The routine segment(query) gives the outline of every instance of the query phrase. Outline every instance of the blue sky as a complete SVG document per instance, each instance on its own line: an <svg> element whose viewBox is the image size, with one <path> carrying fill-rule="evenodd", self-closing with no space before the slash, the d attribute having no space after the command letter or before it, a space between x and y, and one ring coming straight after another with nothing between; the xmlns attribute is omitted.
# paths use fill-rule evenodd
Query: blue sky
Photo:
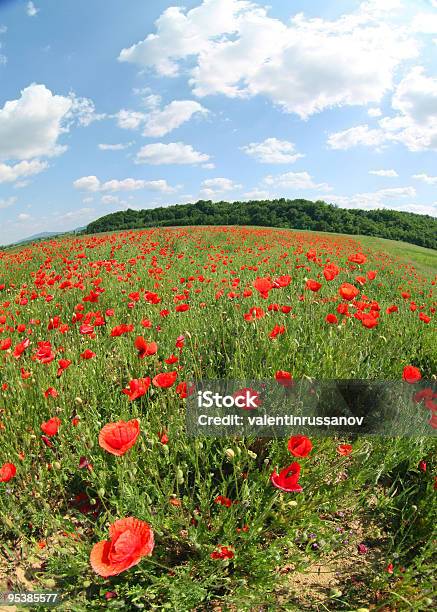
<svg viewBox="0 0 437 612"><path fill-rule="evenodd" d="M333 2L218 0L187 0L182 3L164 0L0 0L0 245L43 231L64 231L85 225L91 220L123 208L145 208L204 199L260 199L270 197L321 199L349 208L393 208L437 216L437 0L337 0Z"/></svg>

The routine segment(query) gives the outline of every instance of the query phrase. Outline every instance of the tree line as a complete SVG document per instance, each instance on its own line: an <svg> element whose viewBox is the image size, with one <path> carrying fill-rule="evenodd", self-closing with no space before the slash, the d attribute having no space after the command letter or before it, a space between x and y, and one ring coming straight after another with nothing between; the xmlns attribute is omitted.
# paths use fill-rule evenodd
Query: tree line
<svg viewBox="0 0 437 612"><path fill-rule="evenodd" d="M358 234L403 241L430 248L437 249L437 220L431 216L385 209L367 210L341 208L323 201L311 201L303 199L290 200L282 198L273 200L252 201L216 202L200 200L195 203L183 204L140 210L127 209L104 216L90 223L85 229L84 233L93 233L150 227L160 227L198 225L230 225L265 226L349 234Z"/></svg>

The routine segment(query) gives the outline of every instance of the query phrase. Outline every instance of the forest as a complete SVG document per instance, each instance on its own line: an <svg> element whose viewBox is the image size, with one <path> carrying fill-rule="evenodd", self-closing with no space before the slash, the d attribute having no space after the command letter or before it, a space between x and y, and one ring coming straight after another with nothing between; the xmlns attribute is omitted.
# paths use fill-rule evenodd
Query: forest
<svg viewBox="0 0 437 612"><path fill-rule="evenodd" d="M92 233L151 227L211 225L228 225L265 226L359 235L365 235L407 242L429 248L437 249L437 220L431 216L385 209L367 210L341 208L321 201L311 201L303 199L290 200L282 198L273 200L253 201L216 202L200 200L195 203L166 206L150 209L137 210L129 209L116 212L102 217L89 224L83 232L88 234Z"/></svg>

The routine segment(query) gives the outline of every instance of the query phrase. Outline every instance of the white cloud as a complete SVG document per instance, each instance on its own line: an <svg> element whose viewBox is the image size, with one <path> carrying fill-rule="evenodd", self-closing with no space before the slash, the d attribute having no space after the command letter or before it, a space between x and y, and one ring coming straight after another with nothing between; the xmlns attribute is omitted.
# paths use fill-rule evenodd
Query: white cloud
<svg viewBox="0 0 437 612"><path fill-rule="evenodd" d="M143 127L143 135L149 137L161 137L169 133L183 124L190 120L193 115L198 114L207 114L208 112L200 103L190 100L176 100L171 102L160 110L159 105L161 100L160 96L154 95L150 95L143 101L149 112L147 113L123 109L116 114L118 126L125 129L135 130Z"/></svg>
<svg viewBox="0 0 437 612"><path fill-rule="evenodd" d="M430 77L425 74L425 69L420 66L416 66L407 73L397 86L392 98L392 108L397 114L380 119L378 128L370 129L366 124L328 135L328 145L334 149L347 149L354 146L361 145L379 148L384 144L393 143L401 143L411 151L432 150L437 150L437 77Z"/></svg>
<svg viewBox="0 0 437 612"><path fill-rule="evenodd" d="M47 162L43 162L37 159L29 161L25 160L15 164L11 165L0 163L0 183L10 182L14 182L25 177L36 175L46 169L48 166Z"/></svg>
<svg viewBox="0 0 437 612"><path fill-rule="evenodd" d="M12 170L3 167L3 174L17 173L17 177L34 174L46 168L45 162L41 162L38 158L55 156L64 152L67 148L59 143L59 139L64 133L68 132L73 124L86 125L99 116L94 114L94 105L90 100L79 98L72 93L67 96L53 94L44 84L32 84L21 91L20 98L7 101L0 110L0 161L29 161L29 165L24 164L12 166Z"/></svg>
<svg viewBox="0 0 437 612"><path fill-rule="evenodd" d="M136 163L146 163L154 165L171 164L198 164L202 162L206 162L210 159L209 155L198 152L190 145L185 144L181 142L174 142L166 144L162 143L157 143L146 145L137 152Z"/></svg>
<svg viewBox="0 0 437 612"><path fill-rule="evenodd" d="M270 195L268 191L255 188L255 189L249 191L244 193L244 198L250 200L264 200L269 199Z"/></svg>
<svg viewBox="0 0 437 612"><path fill-rule="evenodd" d="M418 13L414 18L411 25L412 30L419 33L426 34L437 34L437 14L433 13Z"/></svg>
<svg viewBox="0 0 437 612"><path fill-rule="evenodd" d="M179 101L173 101L161 110L155 110L147 116L144 127L143 135L150 137L160 137L169 133L191 119L194 114L206 114L208 111L197 102L188 100L183 100Z"/></svg>
<svg viewBox="0 0 437 612"><path fill-rule="evenodd" d="M410 186L405 187L382 189L372 192L368 192L360 193L349 196L333 195L333 194L322 196L325 201L333 203L345 208L357 208L371 210L369 209L388 208L398 210L410 210L413 205L409 201L407 204L398 201L404 199L413 199L416 195L416 190Z"/></svg>
<svg viewBox="0 0 437 612"><path fill-rule="evenodd" d="M204 0L200 5L190 10L175 6L165 9L156 22L156 32L150 34L143 40L120 52L119 61L135 63L142 68L154 69L158 74L173 77L186 72L194 94L200 97L215 94L237 97L265 96L284 110L306 118L312 114L333 106L378 103L392 87L395 71L403 61L418 56L417 45L408 31L391 20L390 12L400 5L392 1L387 9L372 2L363 3L355 12L344 15L333 21L316 18L306 18L301 12L286 22L270 17L266 8L245 0Z"/></svg>
<svg viewBox="0 0 437 612"><path fill-rule="evenodd" d="M368 115L371 117L380 117L382 114L382 112L380 108L374 107L372 107L368 109Z"/></svg>
<svg viewBox="0 0 437 612"><path fill-rule="evenodd" d="M30 1L27 3L26 12L29 17L33 17L36 16L39 11L39 10L32 1Z"/></svg>
<svg viewBox="0 0 437 612"><path fill-rule="evenodd" d="M157 180L147 181L145 187L150 190L165 193L173 193L177 191L176 187L171 187L167 182L166 180L160 179L161 180Z"/></svg>
<svg viewBox="0 0 437 612"><path fill-rule="evenodd" d="M329 148L340 150L345 150L359 145L377 148L381 147L386 140L384 133L378 128L372 129L366 124L350 128L345 130L330 134L327 141Z"/></svg>
<svg viewBox="0 0 437 612"><path fill-rule="evenodd" d="M118 126L123 129L128 129L133 130L138 129L142 122L145 120L146 116L144 113L134 111L126 109L122 109L117 113L116 117Z"/></svg>
<svg viewBox="0 0 437 612"><path fill-rule="evenodd" d="M425 184L433 185L437 185L437 176L430 176L425 173L419 173L421 174L416 174L411 177L415 179L427 183Z"/></svg>
<svg viewBox="0 0 437 612"><path fill-rule="evenodd" d="M60 153L65 149L58 144L58 138L66 129L63 123L67 119L73 103L69 97L55 95L43 85L33 84L22 90L20 99L7 101L0 110L0 159L29 159L41 156L52 156Z"/></svg>
<svg viewBox="0 0 437 612"><path fill-rule="evenodd" d="M98 148L101 150L106 151L114 151L123 150L131 146L133 144L131 143L119 143L115 144L98 144Z"/></svg>
<svg viewBox="0 0 437 612"><path fill-rule="evenodd" d="M370 169L369 174L378 176L383 177L393 178L398 177L398 173L393 169L380 169L378 170L371 170Z"/></svg>
<svg viewBox="0 0 437 612"><path fill-rule="evenodd" d="M78 190L90 192L118 192L135 191L143 189L147 189L164 193L171 193L177 190L171 187L164 179L148 181L129 178L121 180L114 179L102 183L96 176L87 176L74 181L73 186Z"/></svg>
<svg viewBox="0 0 437 612"><path fill-rule="evenodd" d="M258 143L253 142L246 146L242 147L242 150L248 155L254 158L261 163L279 164L288 163L293 163L298 159L305 156L302 154L296 153L294 143L277 139L277 138L272 137Z"/></svg>
<svg viewBox="0 0 437 612"><path fill-rule="evenodd" d="M231 179L220 177L203 181L201 186L202 188L200 193L202 197L210 197L222 193L241 189L242 185L234 183Z"/></svg>
<svg viewBox="0 0 437 612"><path fill-rule="evenodd" d="M279 188L297 190L305 189L320 190L330 190L331 188L327 183L315 183L312 177L309 173L304 171L305 172L290 172L275 176L271 175L265 177L264 180L265 184Z"/></svg>
<svg viewBox="0 0 437 612"><path fill-rule="evenodd" d="M95 121L98 121L106 118L106 114L97 114L95 110L95 105L91 99L78 97L72 92L69 97L70 97L72 104L69 114L69 118L74 118L79 125L86 127Z"/></svg>
<svg viewBox="0 0 437 612"><path fill-rule="evenodd" d="M17 198L15 197L10 197L6 199L0 199L0 209L5 209L11 207L9 206L13 206L17 201Z"/></svg>
<svg viewBox="0 0 437 612"><path fill-rule="evenodd" d="M5 55L1 54L0 55L0 65L6 65L7 63L7 57Z"/></svg>

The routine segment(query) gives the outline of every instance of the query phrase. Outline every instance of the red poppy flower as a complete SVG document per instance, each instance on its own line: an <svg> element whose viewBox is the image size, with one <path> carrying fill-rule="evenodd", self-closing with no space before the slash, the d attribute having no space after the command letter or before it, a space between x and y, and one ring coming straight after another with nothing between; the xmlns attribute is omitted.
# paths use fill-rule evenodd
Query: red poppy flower
<svg viewBox="0 0 437 612"><path fill-rule="evenodd" d="M82 352L80 356L81 356L82 359L87 360L94 358L97 355L90 349L86 349L86 350Z"/></svg>
<svg viewBox="0 0 437 612"><path fill-rule="evenodd" d="M327 323L332 324L336 324L338 323L338 319L336 315L331 313L329 313L326 317L325 319Z"/></svg>
<svg viewBox="0 0 437 612"><path fill-rule="evenodd" d="M17 344L13 352L13 356L17 359L21 356L24 351L29 347L30 343L30 341L28 337L18 344Z"/></svg>
<svg viewBox="0 0 437 612"><path fill-rule="evenodd" d="M272 339L276 339L277 336L285 333L285 326L283 326L276 324L272 330L269 334L269 338Z"/></svg>
<svg viewBox="0 0 437 612"><path fill-rule="evenodd" d="M0 350L7 350L11 347L12 343L12 342L11 338L7 338L0 341Z"/></svg>
<svg viewBox="0 0 437 612"><path fill-rule="evenodd" d="M222 495L220 495L215 498L214 502L217 504L224 506L228 508L231 507L232 503L231 499L228 498Z"/></svg>
<svg viewBox="0 0 437 612"><path fill-rule="evenodd" d="M343 456L347 456L351 454L353 450L353 449L352 445L346 444L340 444L336 449L339 454Z"/></svg>
<svg viewBox="0 0 437 612"><path fill-rule="evenodd" d="M366 257L364 254L360 253L355 253L357 254L353 254L348 257L348 261L359 264L361 264L365 263L367 258Z"/></svg>
<svg viewBox="0 0 437 612"><path fill-rule="evenodd" d="M322 286L322 284L317 281L313 280L314 279L310 279L306 281L306 288L312 291L313 292L317 292Z"/></svg>
<svg viewBox="0 0 437 612"><path fill-rule="evenodd" d="M324 268L323 273L326 280L329 281L333 280L339 273L340 272L339 267L332 263L328 263Z"/></svg>
<svg viewBox="0 0 437 612"><path fill-rule="evenodd" d="M141 396L145 395L150 386L151 381L149 377L145 377L147 378L134 379L129 382L129 389L123 389L121 393L128 395L130 401L133 401Z"/></svg>
<svg viewBox="0 0 437 612"><path fill-rule="evenodd" d="M38 341L38 347L35 355L36 359L42 363L47 364L54 360L55 355L52 349L51 343L48 341Z"/></svg>
<svg viewBox="0 0 437 612"><path fill-rule="evenodd" d="M143 359L145 356L149 356L153 355L157 353L158 347L155 342L147 342L142 336L138 336L135 340L135 347L138 351L138 356Z"/></svg>
<svg viewBox="0 0 437 612"><path fill-rule="evenodd" d="M172 386L175 382L177 377L177 371L171 371L173 372L160 373L155 376L152 381L155 386L159 388L168 388Z"/></svg>
<svg viewBox="0 0 437 612"><path fill-rule="evenodd" d="M0 468L0 482L7 482L11 480L16 474L16 468L14 464L10 463L4 463Z"/></svg>
<svg viewBox="0 0 437 612"><path fill-rule="evenodd" d="M71 365L72 361L67 359L60 359L58 362L58 367L59 365L57 372L57 377L60 377L67 368Z"/></svg>
<svg viewBox="0 0 437 612"><path fill-rule="evenodd" d="M304 435L296 435L289 438L288 445L287 444L288 449L293 456L302 458L307 456L312 450L313 446L309 438Z"/></svg>
<svg viewBox="0 0 437 612"><path fill-rule="evenodd" d="M117 575L126 570L138 564L143 557L151 555L154 547L154 536L149 524L134 517L128 517L116 521L110 526L109 530L110 540L99 542L93 546L90 556L90 562L94 571L101 576L106 577Z"/></svg>
<svg viewBox="0 0 437 612"><path fill-rule="evenodd" d="M233 551L228 548L230 547L224 546L220 546L219 549L210 554L210 558L215 559L231 559L235 556Z"/></svg>
<svg viewBox="0 0 437 612"><path fill-rule="evenodd" d="M260 294L262 298L267 299L268 297L269 291L272 289L273 285L270 279L266 278L258 278L254 281L253 285L255 288Z"/></svg>
<svg viewBox="0 0 437 612"><path fill-rule="evenodd" d="M61 420L57 417L53 417L46 422L42 423L40 427L44 434L48 436L53 436L57 434L60 426L61 424Z"/></svg>
<svg viewBox="0 0 437 612"><path fill-rule="evenodd" d="M339 291L339 293L342 298L349 301L353 300L359 293L359 291L355 286L350 284L351 283L344 283L340 286Z"/></svg>
<svg viewBox="0 0 437 612"><path fill-rule="evenodd" d="M280 370L276 372L275 377L276 381L281 385L285 387L291 387L295 384L294 383L292 376L290 372Z"/></svg>
<svg viewBox="0 0 437 612"><path fill-rule="evenodd" d="M377 326L379 322L377 317L376 319L372 314L368 313L369 314L365 313L361 318L362 325L368 329L371 329Z"/></svg>
<svg viewBox="0 0 437 612"><path fill-rule="evenodd" d="M301 467L297 462L293 462L292 464L281 470L279 474L275 471L271 475L271 481L274 486L279 489L286 492L301 492L303 489L298 483Z"/></svg>
<svg viewBox="0 0 437 612"><path fill-rule="evenodd" d="M121 421L106 424L101 430L99 434L99 445L104 449L113 455L122 456L135 444L140 432L140 425L138 419L133 419L127 422L120 420Z"/></svg>
<svg viewBox="0 0 437 612"><path fill-rule="evenodd" d="M44 393L44 395L46 398L51 397L55 398L58 397L59 394L54 387L49 387Z"/></svg>
<svg viewBox="0 0 437 612"><path fill-rule="evenodd" d="M410 365L404 367L403 374L403 380L410 384L413 384L421 380L422 376L420 371L417 367Z"/></svg>

